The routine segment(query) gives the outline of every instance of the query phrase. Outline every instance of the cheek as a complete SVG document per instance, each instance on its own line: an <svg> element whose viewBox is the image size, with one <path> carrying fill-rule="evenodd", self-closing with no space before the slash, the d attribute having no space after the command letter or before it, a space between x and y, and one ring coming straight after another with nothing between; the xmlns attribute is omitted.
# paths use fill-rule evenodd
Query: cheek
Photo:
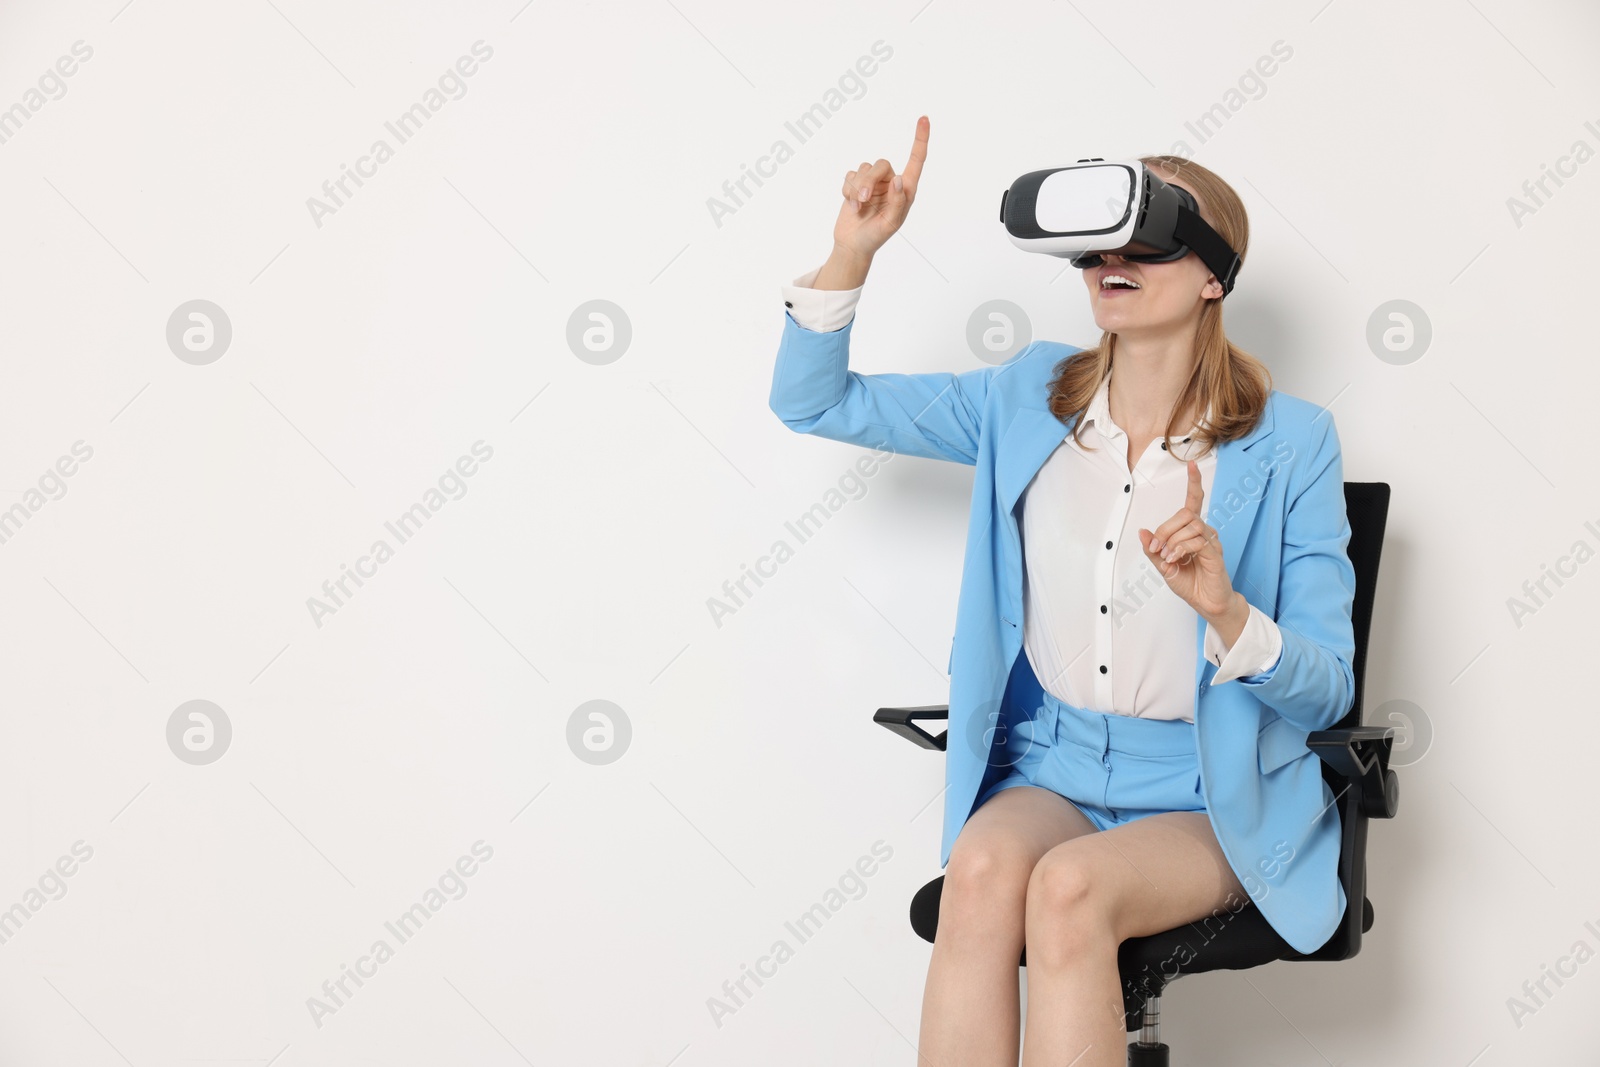
<svg viewBox="0 0 1600 1067"><path fill-rule="evenodd" d="M1199 287L1198 282L1192 289L1187 281L1175 281L1164 286L1155 294L1152 302L1158 304L1165 309L1180 309L1188 306L1191 302L1190 294L1198 291Z"/></svg>

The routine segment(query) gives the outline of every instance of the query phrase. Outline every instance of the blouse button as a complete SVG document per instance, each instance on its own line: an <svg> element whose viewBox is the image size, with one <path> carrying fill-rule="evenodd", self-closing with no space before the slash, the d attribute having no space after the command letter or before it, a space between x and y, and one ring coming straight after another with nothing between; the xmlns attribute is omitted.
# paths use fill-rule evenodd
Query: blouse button
<svg viewBox="0 0 1600 1067"><path fill-rule="evenodd" d="M1108 672L1108 667L1105 665L1100 665L1099 669L1100 673L1104 674Z"/></svg>
<svg viewBox="0 0 1600 1067"><path fill-rule="evenodd" d="M1113 546L1113 541L1108 540L1105 546L1109 551Z"/></svg>
<svg viewBox="0 0 1600 1067"><path fill-rule="evenodd" d="M1103 604L1100 608L1101 613L1104 614L1108 612L1108 606Z"/></svg>
<svg viewBox="0 0 1600 1067"><path fill-rule="evenodd" d="M1131 491L1131 483L1127 483L1129 484L1125 484L1124 491L1126 493Z"/></svg>
<svg viewBox="0 0 1600 1067"><path fill-rule="evenodd" d="M1161 448L1166 451L1168 447L1165 441L1164 440L1161 444Z"/></svg>

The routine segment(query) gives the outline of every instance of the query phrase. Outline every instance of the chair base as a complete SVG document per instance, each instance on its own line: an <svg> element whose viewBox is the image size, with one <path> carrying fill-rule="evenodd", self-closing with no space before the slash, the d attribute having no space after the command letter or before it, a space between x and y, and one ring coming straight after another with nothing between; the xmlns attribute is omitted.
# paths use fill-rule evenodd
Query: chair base
<svg viewBox="0 0 1600 1067"><path fill-rule="evenodd" d="M1169 1067L1169 1047L1163 1043L1149 1045L1136 1042L1128 1044L1128 1067Z"/></svg>
<svg viewBox="0 0 1600 1067"><path fill-rule="evenodd" d="M1169 1047L1160 1040L1161 997L1159 993L1148 993L1141 997L1140 1013L1137 1021L1141 1024L1138 1040L1128 1045L1128 1067L1169 1067ZM1125 1000L1128 991L1125 987Z"/></svg>

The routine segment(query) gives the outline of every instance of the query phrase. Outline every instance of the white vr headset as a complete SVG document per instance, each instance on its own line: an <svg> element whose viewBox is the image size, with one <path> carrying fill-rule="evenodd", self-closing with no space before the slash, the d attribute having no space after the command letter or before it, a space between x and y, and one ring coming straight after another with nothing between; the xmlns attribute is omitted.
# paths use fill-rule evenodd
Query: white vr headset
<svg viewBox="0 0 1600 1067"><path fill-rule="evenodd" d="M1024 250L1066 258L1078 269L1100 266L1102 253L1114 253L1136 263L1172 262L1194 251L1221 283L1226 298L1242 265L1240 257L1200 215L1192 193L1163 181L1138 159L1109 162L1095 157L1068 166L1029 172L1016 179L1002 197L1000 217L1012 242Z"/></svg>

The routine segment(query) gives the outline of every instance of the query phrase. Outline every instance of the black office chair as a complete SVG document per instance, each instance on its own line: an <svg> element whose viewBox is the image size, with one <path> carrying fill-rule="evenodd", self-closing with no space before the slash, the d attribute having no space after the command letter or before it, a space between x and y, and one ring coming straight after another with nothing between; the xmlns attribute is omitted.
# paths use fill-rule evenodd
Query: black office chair
<svg viewBox="0 0 1600 1067"><path fill-rule="evenodd" d="M1347 550L1357 578L1352 611L1355 651L1352 667L1355 693L1351 709L1335 728L1309 733L1307 745L1323 759L1322 772L1332 791L1342 824L1342 848L1339 875L1348 903L1341 925L1321 948L1310 954L1297 953L1272 928L1252 901L1216 927L1191 924L1158 934L1125 940L1118 949L1127 1031L1143 1030L1138 1040L1129 1045L1129 1067L1169 1067L1168 1047L1159 1040L1159 1004L1164 985L1179 976L1219 969L1244 969L1275 961L1344 960L1359 953L1362 935L1373 926L1374 910L1366 895L1365 851L1368 818L1394 818L1398 804L1398 776L1389 766L1395 728L1360 726L1366 659L1375 591L1390 494L1388 483L1345 483L1351 538ZM945 750L948 730L934 737L913 724L918 720L948 719L948 704L921 707L879 709L873 719L924 748ZM917 892L910 907L912 929L925 940L934 942L944 877L940 876ZM1018 966L1027 966L1025 949ZM1174 971L1175 960L1188 962Z"/></svg>

